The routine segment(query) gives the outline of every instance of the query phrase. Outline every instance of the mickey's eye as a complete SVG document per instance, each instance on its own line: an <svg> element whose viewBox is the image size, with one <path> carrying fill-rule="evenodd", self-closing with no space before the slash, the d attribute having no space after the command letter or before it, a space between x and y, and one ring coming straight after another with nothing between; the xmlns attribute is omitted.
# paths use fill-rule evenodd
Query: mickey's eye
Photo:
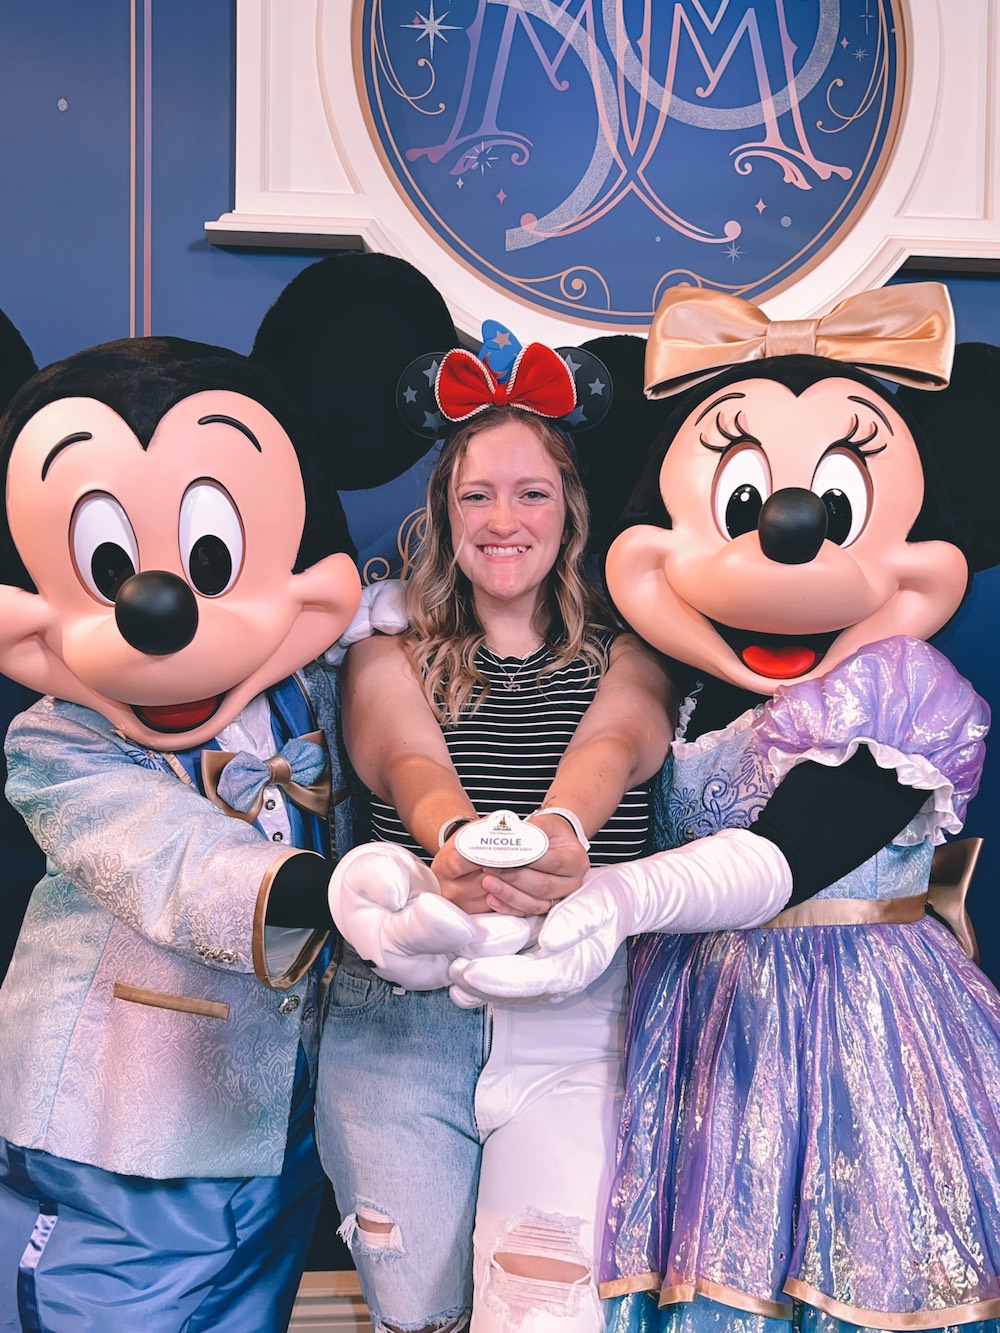
<svg viewBox="0 0 1000 1333"><path fill-rule="evenodd" d="M841 546L848 546L857 538L864 527L871 507L872 492L870 478L866 468L852 452L836 450L825 455L820 461L810 489L822 499L828 515L827 539Z"/></svg>
<svg viewBox="0 0 1000 1333"><path fill-rule="evenodd" d="M71 552L78 576L89 592L101 602L111 605L123 583L137 572L139 565L138 548L135 534L122 506L111 495L93 492L78 503L71 522L70 539Z"/></svg>
<svg viewBox="0 0 1000 1333"><path fill-rule="evenodd" d="M220 596L234 584L242 566L244 553L244 534L239 514L231 498L222 486L215 482L203 479L191 485L185 493L180 507L179 536L181 557L194 590L206 596Z"/></svg>
<svg viewBox="0 0 1000 1333"><path fill-rule="evenodd" d="M770 478L765 455L756 447L737 447L726 454L716 474L714 486L714 512L717 525L725 537L734 538L756 529L763 504L770 494Z"/></svg>

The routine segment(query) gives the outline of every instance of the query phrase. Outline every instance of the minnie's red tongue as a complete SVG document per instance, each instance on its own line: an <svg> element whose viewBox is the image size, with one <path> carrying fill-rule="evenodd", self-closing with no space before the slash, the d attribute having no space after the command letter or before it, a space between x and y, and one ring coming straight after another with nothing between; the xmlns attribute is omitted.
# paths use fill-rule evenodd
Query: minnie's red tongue
<svg viewBox="0 0 1000 1333"><path fill-rule="evenodd" d="M191 730L210 718L219 706L222 695L206 699L179 704L156 706L134 706L133 710L142 722L154 730L166 732L179 732Z"/></svg>
<svg viewBox="0 0 1000 1333"><path fill-rule="evenodd" d="M742 651L741 657L745 665L757 674L768 678L787 679L799 676L810 670L817 660L817 655L812 649L798 645L790 644L783 647L763 647L759 645L751 645Z"/></svg>

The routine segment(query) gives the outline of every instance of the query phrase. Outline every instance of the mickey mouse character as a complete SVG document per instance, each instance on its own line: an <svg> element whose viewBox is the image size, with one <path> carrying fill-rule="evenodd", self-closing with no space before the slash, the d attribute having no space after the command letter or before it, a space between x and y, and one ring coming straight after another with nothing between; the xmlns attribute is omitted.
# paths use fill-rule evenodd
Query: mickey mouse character
<svg viewBox="0 0 1000 1333"><path fill-rule="evenodd" d="M641 481L606 566L610 593L630 624L695 678L657 798L658 846L672 850L595 877L549 913L534 956L453 964L462 993L508 997L572 991L598 973L618 941L633 933L626 1094L603 1269L615 1330L782 1330L790 1319L807 1327L935 1328L963 1323L1000 1327L1000 996L925 905L933 845L958 829L978 785L989 712L970 686L927 642L962 602L972 567L990 564L988 507L977 502L1000 381L1000 350L976 344L959 350L950 389L953 331L946 290L931 284L870 293L844 303L823 320L771 324L755 306L715 292L675 289L661 303L647 345L647 393L686 392ZM757 896L759 927L689 935L728 902L735 924ZM963 504L984 522L964 536L951 508ZM895 395L867 371L905 385Z"/></svg>
<svg viewBox="0 0 1000 1333"><path fill-rule="evenodd" d="M9 796L49 859L49 872L34 892L0 1001L0 1321L6 1329L284 1329L312 1232L322 1179L311 1133L311 1086L317 1038L317 984L330 922L324 902L331 863L350 846L349 818L337 748L336 678L317 657L347 628L361 597L352 544L330 473L357 486L387 479L412 461L407 432L393 425L394 372L384 386L388 415L351 419L336 398L357 372L356 334L383 290L392 292L393 327L385 333L402 364L434 338L446 343L456 335L440 296L408 264L367 254L323 261L299 275L266 318L251 356L172 338L125 339L78 353L37 374L20 336L6 323L7 405L0 422L0 458L8 489L0 549L0 670L48 696L15 721L8 736Z"/></svg>

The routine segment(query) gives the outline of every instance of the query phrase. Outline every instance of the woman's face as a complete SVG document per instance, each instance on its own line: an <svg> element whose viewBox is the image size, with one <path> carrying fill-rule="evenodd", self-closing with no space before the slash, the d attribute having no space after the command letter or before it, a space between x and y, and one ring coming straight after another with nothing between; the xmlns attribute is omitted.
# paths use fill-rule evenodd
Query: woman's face
<svg viewBox="0 0 1000 1333"><path fill-rule="evenodd" d="M538 604L564 538L567 512L560 471L541 441L525 423L511 419L474 435L456 472L448 509L452 541L459 567L470 581L479 611L494 606L508 608L521 603L529 616Z"/></svg>

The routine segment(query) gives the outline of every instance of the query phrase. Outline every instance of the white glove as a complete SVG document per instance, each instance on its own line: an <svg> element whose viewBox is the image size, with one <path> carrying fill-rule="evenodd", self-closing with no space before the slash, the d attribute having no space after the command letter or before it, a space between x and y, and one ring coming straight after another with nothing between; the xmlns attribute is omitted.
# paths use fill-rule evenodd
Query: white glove
<svg viewBox="0 0 1000 1333"><path fill-rule="evenodd" d="M340 666L350 645L377 634L398 635L407 629L409 623L405 606L405 581L393 579L376 582L363 588L359 607L348 627L334 644L323 656L328 665Z"/></svg>
<svg viewBox="0 0 1000 1333"><path fill-rule="evenodd" d="M632 935L649 932L686 933L749 928L769 920L785 905L792 891L792 876L786 859L773 843L746 830L722 830L717 834L647 858L589 872L581 888L552 906L541 927L537 947L526 955L478 961L462 956L450 969L454 1002L464 1005L483 999L503 1000L577 993L595 981L610 963L620 945Z"/></svg>
<svg viewBox="0 0 1000 1333"><path fill-rule="evenodd" d="M356 847L341 859L330 878L329 905L337 929L380 977L411 990L435 989L449 985L449 965L457 955L475 959L519 950L531 942L531 923L523 919L493 914L472 917L440 895L437 879L426 865L404 848L384 842Z"/></svg>

